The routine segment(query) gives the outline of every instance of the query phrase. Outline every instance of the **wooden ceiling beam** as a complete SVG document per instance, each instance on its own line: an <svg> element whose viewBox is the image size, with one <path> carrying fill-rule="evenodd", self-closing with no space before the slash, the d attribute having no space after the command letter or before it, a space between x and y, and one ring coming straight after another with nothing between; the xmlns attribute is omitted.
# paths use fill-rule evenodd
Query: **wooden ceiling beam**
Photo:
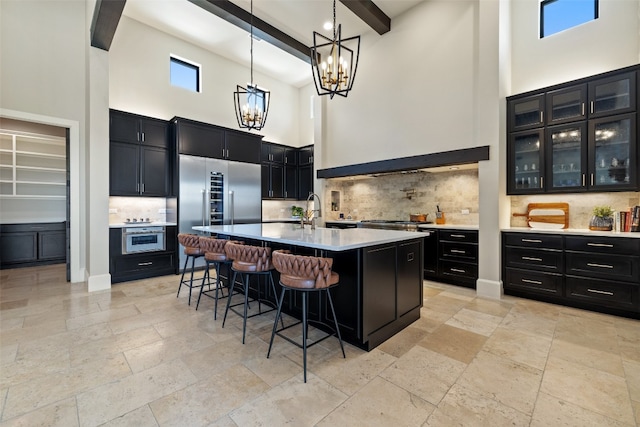
<svg viewBox="0 0 640 427"><path fill-rule="evenodd" d="M391 20L378 6L374 4L372 0L341 0L339 1L352 11L356 15L380 35L390 31L391 27Z"/></svg>
<svg viewBox="0 0 640 427"><path fill-rule="evenodd" d="M126 0L97 0L94 10L90 32L91 46L108 51L111 44L125 5Z"/></svg>
<svg viewBox="0 0 640 427"><path fill-rule="evenodd" d="M253 15L253 32L255 36L271 44L304 61L310 64L310 48L287 34ZM227 0L189 0L190 2L231 23L250 33L251 25L251 14L240 7Z"/></svg>

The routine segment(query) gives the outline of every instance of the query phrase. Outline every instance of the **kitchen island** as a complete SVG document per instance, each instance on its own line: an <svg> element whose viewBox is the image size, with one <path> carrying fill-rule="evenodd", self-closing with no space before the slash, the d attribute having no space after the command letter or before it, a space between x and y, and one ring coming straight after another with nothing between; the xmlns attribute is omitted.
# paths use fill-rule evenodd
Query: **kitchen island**
<svg viewBox="0 0 640 427"><path fill-rule="evenodd" d="M312 229L308 226L301 228L300 224L270 223L196 227L193 230L211 233L222 238L227 237L242 240L247 244L270 246L274 249L287 249L296 254L334 258L333 270L340 275L340 284L331 290L342 337L345 341L364 349L371 350L419 318L423 299L422 286L423 256L423 240L421 234L411 232L367 229L331 229L320 227ZM328 307L324 298L316 296L310 300L309 313L322 321L329 321ZM290 297L285 303L285 312L297 317L301 314L301 298L292 292ZM278 274L274 271L274 281ZM275 302L275 294L271 296Z"/></svg>

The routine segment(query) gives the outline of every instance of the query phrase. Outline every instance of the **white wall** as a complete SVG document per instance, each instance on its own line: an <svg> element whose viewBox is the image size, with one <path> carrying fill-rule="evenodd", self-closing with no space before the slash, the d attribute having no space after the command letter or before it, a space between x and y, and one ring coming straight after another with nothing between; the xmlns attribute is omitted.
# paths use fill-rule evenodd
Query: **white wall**
<svg viewBox="0 0 640 427"><path fill-rule="evenodd" d="M539 0L512 0L512 70L513 76L511 94L516 94L563 82L596 74L639 63L640 39L639 35L640 25L640 0L611 0L599 1L599 18L595 20L556 34L540 39L538 26Z"/></svg>
<svg viewBox="0 0 640 427"><path fill-rule="evenodd" d="M165 33L160 32L135 20L122 16L109 53L110 108L117 109L164 119L178 116L231 128L238 129L233 100L233 94L238 84L244 86L250 79L250 70L243 66ZM267 141L299 147L299 94L297 88L254 71L254 82L272 93L266 126L258 132ZM169 68L170 53L202 65L202 93L197 93L170 85Z"/></svg>
<svg viewBox="0 0 640 427"><path fill-rule="evenodd" d="M423 2L392 21L392 30L381 36L375 33L368 33L362 38L359 64L353 87L347 98L335 97L327 102L324 168L471 147L475 145L472 129L474 110L475 43L477 2L461 0L457 1L440 0ZM351 36L346 27L344 36Z"/></svg>
<svg viewBox="0 0 640 427"><path fill-rule="evenodd" d="M71 197L71 271L72 281L83 280L86 263L86 213L85 184L88 180L84 175L85 141L86 45L88 41L86 30L86 4L82 1L26 1L4 0L0 2L0 106L6 117L70 128L71 134L71 156L73 163L71 169L71 186L73 193Z"/></svg>

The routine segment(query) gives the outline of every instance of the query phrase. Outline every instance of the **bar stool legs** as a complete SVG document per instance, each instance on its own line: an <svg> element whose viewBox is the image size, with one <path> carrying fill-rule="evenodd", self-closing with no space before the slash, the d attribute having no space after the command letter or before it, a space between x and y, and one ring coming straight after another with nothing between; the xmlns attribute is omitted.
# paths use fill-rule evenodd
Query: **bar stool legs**
<svg viewBox="0 0 640 427"><path fill-rule="evenodd" d="M190 305L193 287L199 287L193 284L193 279L195 267L195 262L196 256L187 255L183 269L178 290L176 297L179 297L180 292L183 285L189 287L189 296L188 305ZM184 277L187 270L188 263L191 258L190 276L189 280L184 280Z"/></svg>
<svg viewBox="0 0 640 427"><path fill-rule="evenodd" d="M332 299L328 288L318 289L309 289L305 290L289 288L283 285L283 289L279 301L276 316L273 327L267 357L269 358L275 335L278 335L293 344L303 349L303 363L304 381L306 384L307 378L307 349L312 346L336 334L339 341L343 357L346 358L346 354L344 348L338 324ZM334 334L330 333L315 341L309 344L307 343L308 327L309 323L308 314L308 293L313 291L321 292L325 291L332 315L333 320ZM282 307L285 295L288 290L296 290L301 292L302 298L302 320L288 326L277 329L278 324L278 320L282 320L281 316L282 312ZM302 324L302 345L281 333L285 330L298 325ZM323 323L321 322L311 321L315 323Z"/></svg>
<svg viewBox="0 0 640 427"><path fill-rule="evenodd" d="M201 286L196 307L196 311L198 309L202 295L210 297L209 292L211 292L210 265L213 264L216 273L215 284L215 294L212 298L215 300L214 307L214 320L218 319L217 318L217 307L219 296L219 290L222 295L221 298L225 298L224 291L224 287L220 279L220 269L222 262L217 261L213 262L206 259L206 267ZM208 287L207 291L204 290L205 282ZM228 265L230 263L224 263Z"/></svg>
<svg viewBox="0 0 640 427"><path fill-rule="evenodd" d="M242 343L245 343L247 319L252 317L270 312L276 310L275 306L264 312L261 306L263 302L269 302L262 297L261 290L261 284L258 282L257 297L252 300L258 302L258 312L251 315L248 314L251 301L249 297L250 287L250 275L257 275L260 283L260 276L264 276L266 280L268 280L274 295L277 295L275 285L270 271L246 273L234 270L233 278L231 282L231 287L227 299L227 304L223 320L222 327L224 328L228 312L230 310L243 317L243 334ZM241 293L244 295L243 302L231 304L231 300L234 294ZM242 292L235 289L237 276L239 273L242 284ZM243 304L243 309L242 314L233 308Z"/></svg>

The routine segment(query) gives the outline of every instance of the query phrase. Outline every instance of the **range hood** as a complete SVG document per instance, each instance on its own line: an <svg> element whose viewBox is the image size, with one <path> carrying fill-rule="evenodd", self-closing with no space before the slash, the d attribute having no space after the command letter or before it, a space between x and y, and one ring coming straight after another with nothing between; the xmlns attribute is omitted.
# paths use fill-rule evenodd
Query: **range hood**
<svg viewBox="0 0 640 427"><path fill-rule="evenodd" d="M408 173L413 173L424 170L429 171L433 171L439 168L446 168L454 166L463 167L467 167L467 165L474 165L483 160L489 160L489 146L483 146L471 148L400 158L343 166L317 170L317 178L342 178L359 176L363 175L368 176L383 176L391 174Z"/></svg>

